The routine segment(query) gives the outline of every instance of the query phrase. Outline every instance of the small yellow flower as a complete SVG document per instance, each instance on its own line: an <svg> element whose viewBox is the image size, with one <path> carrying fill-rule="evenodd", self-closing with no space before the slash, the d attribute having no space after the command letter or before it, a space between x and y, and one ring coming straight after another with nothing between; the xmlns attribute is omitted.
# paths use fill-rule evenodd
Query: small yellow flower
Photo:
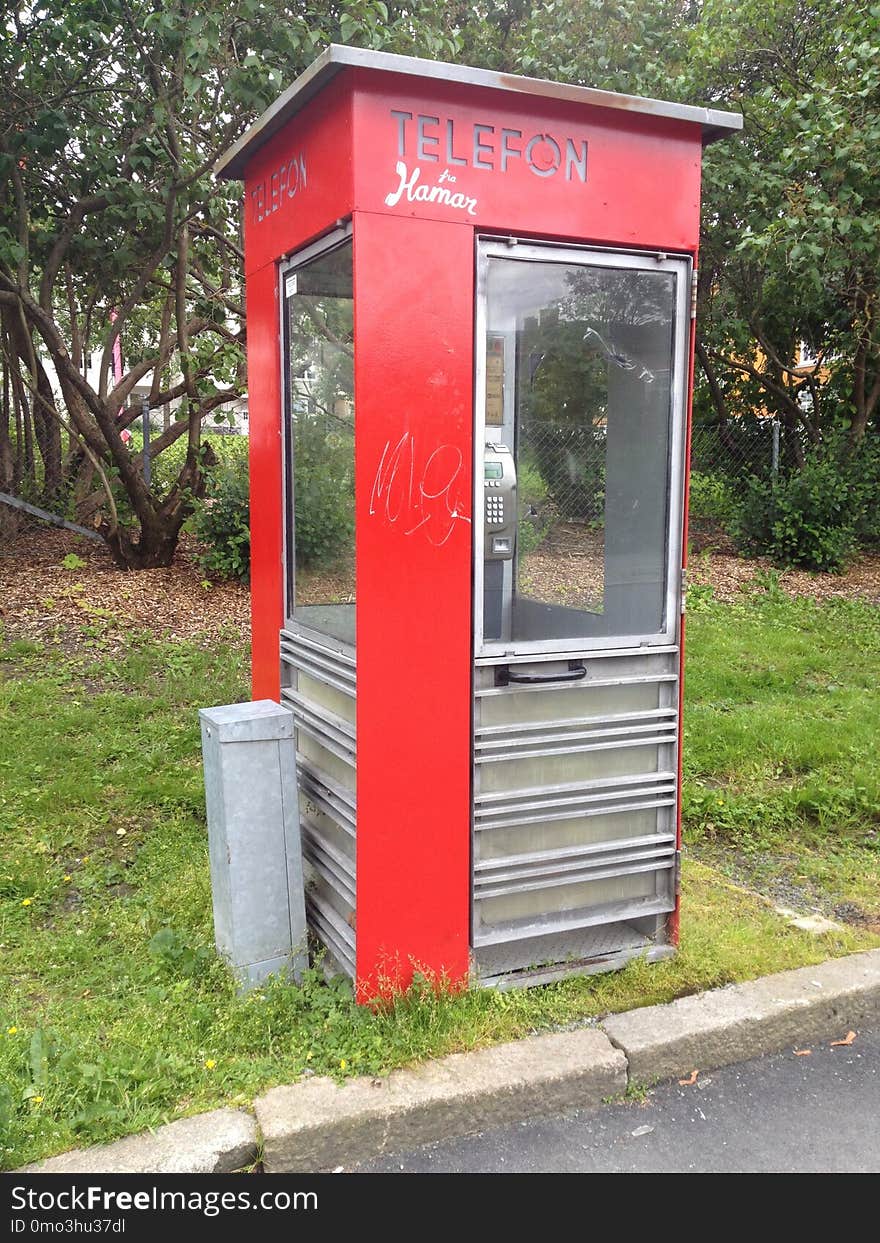
<svg viewBox="0 0 880 1243"><path fill-rule="evenodd" d="M17 1027L13 1025L7 1028L7 1035L14 1036L18 1031Z"/></svg>
<svg viewBox="0 0 880 1243"><path fill-rule="evenodd" d="M38 1105L42 1104L44 1100L43 1096L38 1095L31 1098L33 1104Z"/></svg>
<svg viewBox="0 0 880 1243"><path fill-rule="evenodd" d="M346 1069L347 1065L347 1063L346 1059L341 1059L340 1062L340 1067L342 1070Z"/></svg>
<svg viewBox="0 0 880 1243"><path fill-rule="evenodd" d="M32 903L32 898L23 899L21 905L25 907L29 907Z"/></svg>
<svg viewBox="0 0 880 1243"><path fill-rule="evenodd" d="M82 864L88 863L90 860L90 855L85 855L81 860Z"/></svg>
<svg viewBox="0 0 880 1243"><path fill-rule="evenodd" d="M211 1070L215 1068L217 1064L215 1059L209 1057L204 1064L206 1069Z"/></svg>
<svg viewBox="0 0 880 1243"><path fill-rule="evenodd" d="M70 882L72 880L72 876L69 874L65 874L63 878L63 882L66 883Z"/></svg>

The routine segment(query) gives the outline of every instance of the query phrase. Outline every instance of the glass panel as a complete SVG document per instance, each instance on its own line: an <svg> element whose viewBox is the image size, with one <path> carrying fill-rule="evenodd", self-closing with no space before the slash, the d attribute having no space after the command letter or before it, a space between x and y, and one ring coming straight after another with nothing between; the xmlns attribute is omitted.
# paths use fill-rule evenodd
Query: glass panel
<svg viewBox="0 0 880 1243"><path fill-rule="evenodd" d="M481 832L479 836L479 859L484 860L503 858L509 855L527 854L545 851L562 851L568 848L642 836L647 837L658 833L658 814L656 808L622 811L568 820L554 820L534 822L527 825Z"/></svg>
<svg viewBox="0 0 880 1243"><path fill-rule="evenodd" d="M557 262L535 262L498 257L488 260L485 497L484 638L490 641L536 641L658 633L663 629L666 576L675 292L675 273Z"/></svg>
<svg viewBox="0 0 880 1243"><path fill-rule="evenodd" d="M288 528L288 611L297 621L353 645L355 641L353 299L351 245L350 241L286 275L288 427L292 466L293 519Z"/></svg>
<svg viewBox="0 0 880 1243"><path fill-rule="evenodd" d="M488 928L497 923L506 924L528 919L535 920L553 914L563 914L570 911L632 899L655 897L657 889L656 872L649 871L626 876L555 886L480 900L480 919L483 926Z"/></svg>

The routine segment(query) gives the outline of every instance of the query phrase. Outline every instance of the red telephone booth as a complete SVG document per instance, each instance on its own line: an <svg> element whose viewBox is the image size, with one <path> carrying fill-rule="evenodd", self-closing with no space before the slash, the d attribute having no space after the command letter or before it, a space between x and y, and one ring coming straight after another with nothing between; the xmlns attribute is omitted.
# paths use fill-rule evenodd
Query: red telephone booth
<svg viewBox="0 0 880 1243"><path fill-rule="evenodd" d="M688 426L702 146L742 126L740 115L332 45L220 161L218 174L244 180L252 500L253 694L286 702L294 711L302 841L309 869L307 905L312 931L365 998L407 985L415 972L484 984L529 983L669 955L677 944L683 560L685 549Z"/></svg>

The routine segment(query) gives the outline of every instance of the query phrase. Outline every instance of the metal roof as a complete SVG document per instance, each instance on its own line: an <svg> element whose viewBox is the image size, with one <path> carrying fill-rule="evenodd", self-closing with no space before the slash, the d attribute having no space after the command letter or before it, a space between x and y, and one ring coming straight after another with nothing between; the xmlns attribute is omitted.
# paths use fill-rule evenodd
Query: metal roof
<svg viewBox="0 0 880 1243"><path fill-rule="evenodd" d="M347 68L354 67L499 90L652 116L682 120L701 125L704 145L742 128L743 120L740 113L711 109L464 66L335 44L331 44L224 154L215 165L215 175L224 179L241 178L248 162L259 148L265 143L338 74Z"/></svg>

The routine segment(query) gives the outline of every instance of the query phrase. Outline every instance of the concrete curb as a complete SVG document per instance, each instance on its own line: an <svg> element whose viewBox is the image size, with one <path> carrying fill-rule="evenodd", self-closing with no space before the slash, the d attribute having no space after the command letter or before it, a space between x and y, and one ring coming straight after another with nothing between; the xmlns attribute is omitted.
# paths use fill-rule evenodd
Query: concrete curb
<svg viewBox="0 0 880 1243"><path fill-rule="evenodd" d="M130 1136L110 1144L71 1151L25 1167L17 1172L78 1174L85 1173L230 1173L254 1162L258 1156L259 1146L257 1128L252 1116L239 1110L224 1108L171 1122L147 1133Z"/></svg>
<svg viewBox="0 0 880 1243"><path fill-rule="evenodd" d="M610 1016L600 1025L615 1045L627 1055L629 1082L647 1084L689 1073L694 1069L710 1069L780 1051L788 1046L798 1047L825 1036L844 1036L848 1030L880 1022L880 950L874 950L676 1000L670 1003Z"/></svg>
<svg viewBox="0 0 880 1243"><path fill-rule="evenodd" d="M21 1172L108 1173L229 1172L255 1160L261 1138L266 1172L312 1172L353 1165L380 1155L568 1109L597 1107L608 1098L622 1095L629 1084L645 1085L693 1071L710 1069L880 1024L880 949L609 1017L599 1027L544 1035L465 1054L455 1054L377 1079L352 1079L341 1085L321 1077L270 1090L255 1101L256 1120L237 1110L223 1109L174 1122L146 1135L133 1136L109 1145L70 1152L24 1168Z"/></svg>
<svg viewBox="0 0 880 1243"><path fill-rule="evenodd" d="M574 1107L596 1107L605 1099L626 1089L626 1060L596 1028L542 1036L464 1054L456 1054L375 1080L352 1080L340 1086L328 1079L315 1079L269 1091L254 1103L263 1139L263 1159L266 1172L298 1172L322 1170L356 1163L370 1157Z"/></svg>

